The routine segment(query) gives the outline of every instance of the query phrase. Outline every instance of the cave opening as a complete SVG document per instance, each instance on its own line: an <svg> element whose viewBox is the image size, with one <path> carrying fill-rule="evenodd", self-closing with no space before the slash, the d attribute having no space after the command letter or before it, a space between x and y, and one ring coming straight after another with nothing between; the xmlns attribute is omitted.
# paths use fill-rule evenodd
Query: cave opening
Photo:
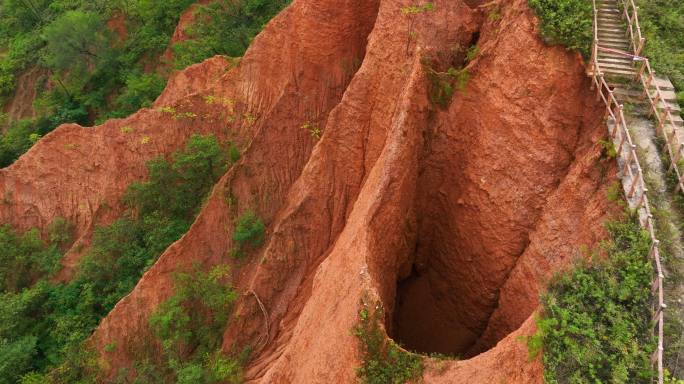
<svg viewBox="0 0 684 384"><path fill-rule="evenodd" d="M448 281L438 281L439 272L430 265L418 262L413 265L410 274L397 281L394 311L391 318L390 336L398 343L408 350L428 355L437 354L458 358L466 358L473 354L469 351L475 344L482 331L481 327L463 323L463 317L459 316L457 304L449 296L440 293L446 287L435 290L434 284L448 284ZM460 295L454 288L452 295Z"/></svg>

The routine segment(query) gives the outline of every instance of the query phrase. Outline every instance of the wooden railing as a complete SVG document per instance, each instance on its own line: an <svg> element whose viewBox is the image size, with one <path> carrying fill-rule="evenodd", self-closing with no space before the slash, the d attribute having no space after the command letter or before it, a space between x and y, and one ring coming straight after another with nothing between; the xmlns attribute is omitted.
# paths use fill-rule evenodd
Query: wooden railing
<svg viewBox="0 0 684 384"><path fill-rule="evenodd" d="M667 308L664 299L663 282L664 276L660 254L660 242L656 236L654 219L647 194L648 190L644 178L643 169L640 165L635 146L625 120L623 105L619 103L612 89L606 81L598 60L599 43L598 32L598 12L596 0L592 0L594 12L594 39L590 70L597 93L606 105L609 121L613 121L613 126L608 125L609 133L616 150L618 166L622 175L622 181L629 206L637 211L641 226L648 232L652 242L649 256L655 265L655 275L651 287L654 298L654 304L652 310L652 324L657 342L657 348L651 357L654 368L657 372L659 384L664 383L663 356L664 310ZM629 21L630 26L629 31L632 35L632 43L635 54L643 49L644 41L638 24L637 9L634 4L633 0L619 0L625 7L625 14ZM655 114L659 116L657 103L654 103ZM649 98L651 97L647 85L646 92ZM646 60L646 68L651 69ZM634 10L630 15L629 9ZM635 45L635 39L639 42Z"/></svg>
<svg viewBox="0 0 684 384"><path fill-rule="evenodd" d="M633 0L618 0L623 6L623 16L627 22L633 58L637 64L637 81L642 85L644 92L643 98L647 98L650 105L649 117L653 117L656 121L656 133L664 138L670 164L668 169L676 174L677 183L675 192L684 192L684 178L678 165L679 160L684 156L684 145L677 134L677 127L674 121L671 109L665 99L659 85L655 81L655 71L653 71L647 58L641 56L646 40L642 35L638 15L638 9ZM672 132L668 133L664 130L667 123L671 126ZM651 87L655 88L655 92L651 93ZM663 107L659 106L662 102Z"/></svg>
<svg viewBox="0 0 684 384"><path fill-rule="evenodd" d="M663 92L658 84L654 81L656 73L652 70L648 59L643 59L638 66L638 80L643 87L644 91L643 97L648 99L650 108L649 112L649 116L655 118L656 128L656 133L664 138L666 150L667 150L670 163L669 170L674 172L676 176L677 184L675 188L675 193L681 192L684 193L684 178L678 164L684 153L684 145L677 134L677 127L674 120L671 108L663 96ZM671 128L671 132L667 133L665 128L668 123ZM651 90L652 86L655 90L652 94Z"/></svg>
<svg viewBox="0 0 684 384"><path fill-rule="evenodd" d="M630 38L631 45L636 56L640 55L644 47L646 39L643 37L638 18L638 7L635 5L634 0L618 0L622 3L624 10L623 16L627 22L628 26L627 34Z"/></svg>

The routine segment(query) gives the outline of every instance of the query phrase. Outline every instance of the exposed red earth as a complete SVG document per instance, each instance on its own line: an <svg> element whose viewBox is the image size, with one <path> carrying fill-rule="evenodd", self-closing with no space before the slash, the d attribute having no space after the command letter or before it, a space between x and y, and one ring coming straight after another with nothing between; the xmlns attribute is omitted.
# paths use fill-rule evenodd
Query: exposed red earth
<svg viewBox="0 0 684 384"><path fill-rule="evenodd" d="M136 349L148 335L147 318L172 292L172 274L198 263L206 267L223 263L233 264L234 284L241 294L223 339L224 351L251 345L254 351L245 372L248 383L354 383L361 356L359 343L352 333L363 297L383 305L387 335L410 350L458 355L461 360L443 361L426 357L425 383L543 383L541 361L529 358L523 337L533 334L539 294L552 274L566 267L605 236L602 223L613 211L604 194L616 172L612 161L602 158L598 140L604 136L603 109L591 92L580 57L561 48L547 46L538 38L538 23L525 0L493 2L434 0L434 10L407 17L401 8L414 3L397 0L294 0L256 39L238 64L217 57L175 74L153 108L90 129L67 124L48 135L13 165L0 171L0 220L24 229L45 226L60 215L77 224L78 240L66 258L61 278L68 279L95 225L112 221L123 212L118 200L130 182L145 179L145 160L180 149L193 133L214 133L220 140L236 142L244 155L218 182L190 231L170 247L99 326L91 340L109 371L130 366ZM476 44L480 52L465 66L470 76L462 90L456 90L447 108L439 108L429 101L428 67L441 71L463 64L463 50ZM241 263L230 258L235 217L248 209L260 215L268 226L266 243ZM323 135L318 139L304 127L318 127ZM104 353L104 346L116 342L117 353Z"/></svg>

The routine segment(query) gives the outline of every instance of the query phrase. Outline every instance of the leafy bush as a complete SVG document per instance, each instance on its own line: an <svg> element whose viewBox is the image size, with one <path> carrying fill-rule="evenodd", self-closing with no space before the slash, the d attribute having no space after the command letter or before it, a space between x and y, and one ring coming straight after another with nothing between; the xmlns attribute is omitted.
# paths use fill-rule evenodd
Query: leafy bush
<svg viewBox="0 0 684 384"><path fill-rule="evenodd" d="M90 353L84 349L82 343L119 300L131 291L144 272L168 246L188 230L204 196L225 169L225 155L213 136L192 136L184 150L175 153L171 164L160 158L147 165L151 175L149 181L132 185L126 195L131 213L108 226L96 228L91 248L82 258L75 276L68 284L56 284L48 280L50 272L56 270L61 253L59 249L69 242L71 227L64 220L57 220L48 228L50 244L43 242L35 230L19 236L8 227L0 227L0 249L10 251L0 253L0 283L3 290L0 295L0 356L11 354L17 355L5 365L0 364L0 377L12 377L14 382L23 375L31 373L26 380L54 383L94 383L96 363ZM202 287L203 294L212 292L212 286ZM37 337L37 342L31 345L29 337ZM17 270L27 272L17 274Z"/></svg>
<svg viewBox="0 0 684 384"><path fill-rule="evenodd" d="M172 164L161 158L150 161L147 165L150 176L148 181L140 183L133 183L124 196L124 200L128 205L136 210L138 215L152 220L157 215L169 219L186 219L191 216L198 207L197 197L206 195L217 180L226 170L226 155L213 135L206 136L192 135L184 150L176 153L172 156L173 160Z"/></svg>
<svg viewBox="0 0 684 384"><path fill-rule="evenodd" d="M545 41L551 44L560 44L565 46L571 50L578 50L586 57L590 56L592 42L593 40L593 10L591 1L581 0L528 0L529 5L535 11L541 22L541 34Z"/></svg>
<svg viewBox="0 0 684 384"><path fill-rule="evenodd" d="M238 243L240 247L249 246L257 247L263 244L264 236L265 226L261 219L251 212L246 212L238 218L232 238Z"/></svg>
<svg viewBox="0 0 684 384"><path fill-rule="evenodd" d="M70 227L64 219L56 219L50 227L49 242L42 241L38 231L34 229L19 236L9 225L0 226L0 277L0 291L16 293L36 282L41 276L53 274L58 268L61 257L60 246L69 241L70 237Z"/></svg>
<svg viewBox="0 0 684 384"><path fill-rule="evenodd" d="M136 71L127 75L124 88L121 94L117 97L115 102L116 110L107 114L112 117L124 117L129 115L143 107L147 107L151 106L155 99L159 96L166 86L166 80L157 74L146 74Z"/></svg>
<svg viewBox="0 0 684 384"><path fill-rule="evenodd" d="M570 272L561 274L550 284L548 292L542 297L543 307L542 317L538 321L538 334L529 340L532 355L543 349L544 374L546 383L650 383L652 379L650 357L655 345L651 329L651 285L653 270L649 259L650 239L647 233L641 229L634 217L625 222L607 224L612 239L605 246L606 259L595 258L591 263L583 263Z"/></svg>
<svg viewBox="0 0 684 384"><path fill-rule="evenodd" d="M233 57L242 56L254 37L260 32L268 21L292 1L290 0L241 0L237 1L225 0L219 0L207 5L199 7L196 13L197 22L188 28L189 40L174 44L174 64L176 68L181 69L215 55L225 55Z"/></svg>
<svg viewBox="0 0 684 384"><path fill-rule="evenodd" d="M164 356L160 364L149 368L162 377L167 378L165 382L182 383L240 383L242 373L241 365L238 360L224 356L220 352L223 331L233 304L239 295L230 285L230 270L228 266L216 266L207 273L203 272L196 266L193 273L178 273L175 278L174 295L161 304L150 318L149 325L160 342Z"/></svg>
<svg viewBox="0 0 684 384"><path fill-rule="evenodd" d="M0 134L0 167L4 167L11 164L30 148L37 141L36 139L50 132L59 125L66 122L72 122L83 124L87 121L87 112L84 106L80 105L72 98L62 93L55 91L42 100L46 109L50 109L50 116L33 119L23 119L15 122L9 126L5 134Z"/></svg>
<svg viewBox="0 0 684 384"><path fill-rule="evenodd" d="M418 380L422 375L424 366L422 357L402 349L386 336L380 325L383 317L383 308L378 302L372 309L362 301L362 308L359 312L359 320L353 331L361 343L363 360L362 366L357 369L357 375L362 382L368 384L400 384Z"/></svg>
<svg viewBox="0 0 684 384"><path fill-rule="evenodd" d="M32 66L46 67L52 74L52 87L39 85L40 94L36 103L39 117L11 127L6 135L0 135L0 168L9 165L33 145L38 137L46 134L62 123L72 122L84 125L100 123L109 118L121 118L151 104L165 87L166 78L150 71L158 68L160 54L167 49L181 13L197 1L191 0L168 0L164 2L149 0L108 1L102 0L1 0L0 5L0 60L0 108L15 92L17 75ZM215 55L241 56L256 35L270 19L288 4L290 0L221 0L198 7L197 22L187 30L192 39L175 44L174 66L182 68ZM127 32L122 40L108 29L107 22L114 16L124 16Z"/></svg>

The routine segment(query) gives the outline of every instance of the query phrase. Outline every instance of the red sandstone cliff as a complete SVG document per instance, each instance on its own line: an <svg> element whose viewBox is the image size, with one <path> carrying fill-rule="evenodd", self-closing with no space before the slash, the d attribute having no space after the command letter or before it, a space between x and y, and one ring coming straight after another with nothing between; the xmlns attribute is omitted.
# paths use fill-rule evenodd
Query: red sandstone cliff
<svg viewBox="0 0 684 384"><path fill-rule="evenodd" d="M382 302L386 310L385 326L390 336L413 350L458 354L464 359L445 363L428 359L424 380L429 383L542 383L540 362L528 360L527 349L518 337L534 333L533 314L538 305L538 294L552 273L568 265L582 245L593 246L603 235L601 222L609 212L603 187L614 172L612 163L601 159L597 140L603 136L602 109L592 96L579 57L558 47L547 47L538 39L536 22L524 0L481 5L478 1L436 0L434 11L416 15L412 24L400 10L411 2L398 0L297 0L270 23L235 68L219 57L177 73L153 108L90 130L69 124L50 134L11 167L0 171L0 220L24 227L47 225L57 215L78 222L78 234L87 240L94 224L112 219L122 212L117 199L130 182L144 177L144 161L179 148L192 133L213 133L221 139L238 142L244 157L220 180L188 234L171 246L101 324L92 338L98 349L113 341L124 347L105 357L111 370L128 365L153 309L171 294L171 274L198 262L206 266L229 262L234 218L248 208L264 218L268 226L267 243L244 264L233 267L236 286L243 293L223 339L224 349L249 344L255 348L246 376L251 383L352 383L360 360L359 344L350 331L356 322L361 297L368 295ZM477 42L480 54L466 66L470 77L464 90L456 92L449 107L442 110L429 104L426 58L439 58ZM164 106L195 113L195 119L175 118L157 108ZM312 138L303 123L315 124L324 132L319 141ZM64 279L79 257L73 252L67 259ZM255 296L265 304L269 318L264 318Z"/></svg>

